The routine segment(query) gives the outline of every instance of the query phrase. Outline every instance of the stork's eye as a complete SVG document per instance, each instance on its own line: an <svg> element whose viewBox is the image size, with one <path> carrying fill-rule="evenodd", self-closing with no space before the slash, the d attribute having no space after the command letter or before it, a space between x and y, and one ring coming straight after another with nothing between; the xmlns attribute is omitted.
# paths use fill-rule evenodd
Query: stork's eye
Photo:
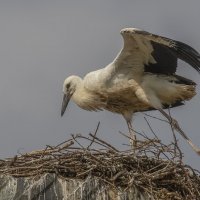
<svg viewBox="0 0 200 200"><path fill-rule="evenodd" d="M66 89L69 89L70 85L70 83L66 84Z"/></svg>

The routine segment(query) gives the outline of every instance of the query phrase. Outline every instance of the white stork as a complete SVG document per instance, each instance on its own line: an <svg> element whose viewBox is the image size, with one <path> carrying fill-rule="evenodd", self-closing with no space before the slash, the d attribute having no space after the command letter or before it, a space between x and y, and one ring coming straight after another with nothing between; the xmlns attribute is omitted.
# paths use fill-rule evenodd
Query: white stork
<svg viewBox="0 0 200 200"><path fill-rule="evenodd" d="M156 109L160 111L169 120L173 120L175 129L178 125L177 122L171 118L163 109L166 108L178 106L183 104L185 100L189 100L196 94L195 89L196 83L188 79L175 74L177 66L177 60L180 59L186 62L198 72L200 72L200 54L190 46L181 42L157 35L135 28L127 28L120 30L124 40L124 44L122 49L114 60L105 67L87 74L83 79L78 76L70 76L64 80L63 91L64 95L62 104L61 115L62 117L71 98L77 105L83 109L91 111L106 110L123 115L128 125L129 132L134 140L137 140L131 124L132 117L135 112ZM182 132L181 134L199 154L199 151L192 143L190 139Z"/></svg>

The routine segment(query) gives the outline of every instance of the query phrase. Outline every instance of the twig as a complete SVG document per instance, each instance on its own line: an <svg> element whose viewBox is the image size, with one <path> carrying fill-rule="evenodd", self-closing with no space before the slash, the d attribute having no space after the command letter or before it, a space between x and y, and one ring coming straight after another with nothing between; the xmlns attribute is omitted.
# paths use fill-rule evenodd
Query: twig
<svg viewBox="0 0 200 200"><path fill-rule="evenodd" d="M118 152L118 150L110 144L93 135L90 133L89 135L93 138L99 141L104 144L108 147L112 149L113 150Z"/></svg>
<svg viewBox="0 0 200 200"><path fill-rule="evenodd" d="M96 136L98 130L100 125L100 122L98 122L98 124L94 133L94 136ZM89 149L91 147L95 140L95 138L93 137L91 142L88 146L87 149Z"/></svg>

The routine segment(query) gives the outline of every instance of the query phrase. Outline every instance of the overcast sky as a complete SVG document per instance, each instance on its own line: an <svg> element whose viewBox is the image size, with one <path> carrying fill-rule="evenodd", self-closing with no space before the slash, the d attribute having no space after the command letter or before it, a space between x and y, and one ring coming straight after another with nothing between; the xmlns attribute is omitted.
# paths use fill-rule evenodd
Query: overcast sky
<svg viewBox="0 0 200 200"><path fill-rule="evenodd" d="M126 123L121 116L107 112L90 112L82 110L71 102L63 118L60 117L60 112L62 97L62 85L65 78L70 75L74 74L82 76L91 71L105 66L113 60L122 46L122 39L119 33L123 27L136 27L151 32L185 42L200 51L200 0L170 0L166 1L152 0L125 0L121 1L115 0L103 0L99 1L89 0L82 1L52 0L8 0L1 0L0 5L0 124L0 158L14 156L19 152L23 153L38 149L44 148L46 144L55 145L69 138L71 133L81 133L85 135L94 130L98 122L102 122L98 134L102 138L121 148L123 143L128 143L127 139L122 137L118 132L127 133ZM198 94L189 102L185 106L173 109L172 114L179 122L184 131L188 134L195 143L200 146L200 139L199 135L200 123L200 87L196 87ZM183 151L185 155L185 161L200 170L200 159L182 138L178 136ZM157 134L165 141L171 140L172 136L168 126L155 120L150 119L152 126ZM200 75L183 62L179 62L178 74L185 76L200 84ZM133 125L136 130L141 131L150 132L145 122L143 114L139 113L135 115ZM158 112L150 112L155 116L159 116Z"/></svg>

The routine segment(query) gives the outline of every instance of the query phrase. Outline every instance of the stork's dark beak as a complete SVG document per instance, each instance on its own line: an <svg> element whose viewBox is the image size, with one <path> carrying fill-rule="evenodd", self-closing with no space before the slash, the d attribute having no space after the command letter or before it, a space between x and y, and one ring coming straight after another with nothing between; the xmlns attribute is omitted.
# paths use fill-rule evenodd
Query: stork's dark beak
<svg viewBox="0 0 200 200"><path fill-rule="evenodd" d="M63 97L62 105L61 110L61 118L64 114L66 109L69 102L71 98L71 95L69 94L64 94Z"/></svg>

